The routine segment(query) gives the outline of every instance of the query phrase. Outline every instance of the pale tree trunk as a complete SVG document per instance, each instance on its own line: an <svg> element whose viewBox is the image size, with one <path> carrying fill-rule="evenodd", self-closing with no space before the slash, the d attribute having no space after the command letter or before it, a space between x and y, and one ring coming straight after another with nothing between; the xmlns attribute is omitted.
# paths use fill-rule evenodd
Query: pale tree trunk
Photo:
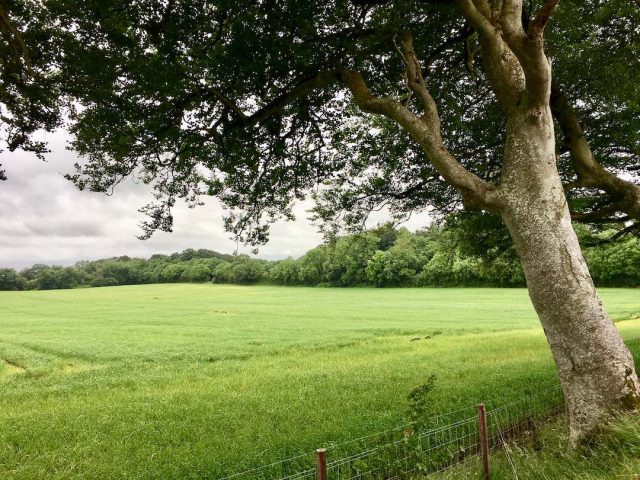
<svg viewBox="0 0 640 480"><path fill-rule="evenodd" d="M510 231L524 270L531 299L544 329L557 366L566 401L571 442L575 444L594 430L610 410L640 407L640 388L632 357L598 298L572 225L563 186L557 170L554 128L550 106L551 66L543 51L543 30L559 0L546 0L525 31L522 21L522 0L503 0L497 3L478 0L456 0L457 6L478 34L487 79L507 119L507 133L500 184L496 186L480 178L465 168L446 147L442 139L441 124L436 104L430 93L414 48L411 32L401 32L397 44L405 64L405 84L422 104L423 114L417 115L405 104L392 97L374 97L360 72L342 70L337 77L349 87L357 104L363 111L384 115L398 123L423 149L427 157L444 180L457 189L466 207L479 208L500 214Z"/></svg>
<svg viewBox="0 0 640 480"><path fill-rule="evenodd" d="M597 295L572 225L563 186L557 170L554 127L550 105L552 72L551 65L544 52L544 28L560 0L546 0L526 27L522 22L523 0L506 0L492 3L480 0L457 0L457 5L478 33L488 80L507 119L507 131L501 178L494 201L485 205L502 216L511 234L523 267L530 296L544 329L554 357L565 396L571 444L575 444L592 432L610 411L622 408L640 407L640 387L631 355Z"/></svg>
<svg viewBox="0 0 640 480"><path fill-rule="evenodd" d="M566 400L567 417L571 443L575 444L594 430L610 410L618 408L634 408L640 405L639 386L632 357L598 297L571 223L570 214L556 164L553 123L548 109L537 116L525 111L515 113L508 119L504 166L501 187L504 197L503 218L511 234L523 267L531 300L538 314L553 354Z"/></svg>

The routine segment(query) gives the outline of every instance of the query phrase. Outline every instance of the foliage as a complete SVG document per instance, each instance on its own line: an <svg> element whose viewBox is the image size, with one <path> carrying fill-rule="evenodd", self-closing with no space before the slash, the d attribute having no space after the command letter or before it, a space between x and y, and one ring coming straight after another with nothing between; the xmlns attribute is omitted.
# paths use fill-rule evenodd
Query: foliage
<svg viewBox="0 0 640 480"><path fill-rule="evenodd" d="M2 268L4 269L0 269L0 290L10 291L13 290L23 290L25 281L14 269Z"/></svg>
<svg viewBox="0 0 640 480"><path fill-rule="evenodd" d="M433 412L433 406L431 403L430 394L434 388L437 378L436 374L430 374L425 383L413 388L408 395L409 407L409 419L415 431L419 432L424 430L431 426L426 423L430 415L434 415L438 412Z"/></svg>
<svg viewBox="0 0 640 480"><path fill-rule="evenodd" d="M9 148L44 149L30 139L36 128L54 129L66 115L73 138L72 147L87 159L70 177L80 188L109 193L125 177L133 175L154 187L157 201L143 209L149 215L144 234L173 228L172 206L180 199L197 206L205 195L216 196L230 208L226 227L251 243L266 242L269 222L293 216L289 206L319 186L317 217L356 226L372 210L386 204L397 217L435 205L439 212L453 212L460 203L460 195L434 167L432 158L392 120L367 116L351 101L347 72L359 72L375 97L391 99L415 112L422 108L416 96L407 91L404 61L398 51L398 33L412 31L416 55L427 77L431 96L436 100L446 149L470 172L495 185L499 179L505 119L490 89L476 32L453 2L433 1L335 0L328 2L221 0L158 1L13 0L2 2L0 85L0 118ZM568 1L557 8L545 32L547 52L553 59L554 79L578 114L597 160L616 174L634 175L639 147L638 8L632 1ZM558 132L562 175L567 183L576 178L564 137ZM572 191L570 200L584 200L588 212L601 191L582 188ZM543 2L522 2L525 26ZM606 195L601 200L608 204L615 195Z"/></svg>
<svg viewBox="0 0 640 480"><path fill-rule="evenodd" d="M66 102L61 90L61 71L56 67L58 58L58 43L54 35L45 33L48 28L57 29L50 24L51 18L41 7L41 3L30 0L2 0L0 4L0 60L0 140L11 152L20 149L33 152L42 159L48 151L47 143L33 138L33 134L41 129L51 131L62 125L62 110ZM5 172L0 168L0 180L6 180ZM29 22L31 28L23 28L22 22Z"/></svg>
<svg viewBox="0 0 640 480"><path fill-rule="evenodd" d="M448 218L444 225L437 224L413 234L404 228L396 229L387 224L356 234L338 237L309 251L300 258L269 261L253 258L246 255L226 255L205 249L197 250L190 249L170 255L154 255L147 260L125 257L79 262L74 267L35 265L18 273L10 269L0 269L0 290L49 289L111 286L156 283L200 282L313 286L439 287L464 286L520 287L525 285L524 275L507 232L500 220L493 216L458 214ZM605 227L598 229L580 225L578 231L592 275L598 286L640 286L640 240L636 237L623 237L607 242L616 232Z"/></svg>
<svg viewBox="0 0 640 480"><path fill-rule="evenodd" d="M585 250L585 256L593 276L599 280L601 284L619 286L633 286L637 285L638 275L640 268L640 243L636 237L630 237L616 242L608 243L595 247L590 247ZM608 236L615 234L615 231L606 231L601 235Z"/></svg>

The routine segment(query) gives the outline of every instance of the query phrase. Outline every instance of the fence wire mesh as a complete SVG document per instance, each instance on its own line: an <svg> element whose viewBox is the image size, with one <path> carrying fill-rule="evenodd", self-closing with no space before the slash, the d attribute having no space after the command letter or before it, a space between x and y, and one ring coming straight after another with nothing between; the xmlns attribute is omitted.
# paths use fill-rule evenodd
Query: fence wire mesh
<svg viewBox="0 0 640 480"><path fill-rule="evenodd" d="M476 457L480 448L477 409L475 405L431 417L421 424L419 431L412 425L378 433L336 444L325 445L327 460L327 475L329 480L400 480L430 477ZM557 385L520 398L519 400L507 403L498 398L485 402L487 419L487 434L490 448L497 448L512 438L524 435L535 430L537 423L558 414L563 410L564 400L560 386ZM220 478L219 480L311 480L316 478L316 452L310 452Z"/></svg>

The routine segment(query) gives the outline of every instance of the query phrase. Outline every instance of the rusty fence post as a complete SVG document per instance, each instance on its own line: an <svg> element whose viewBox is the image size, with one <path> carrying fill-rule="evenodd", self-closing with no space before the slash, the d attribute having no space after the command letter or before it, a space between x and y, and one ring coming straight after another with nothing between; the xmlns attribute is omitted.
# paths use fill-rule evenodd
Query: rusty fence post
<svg viewBox="0 0 640 480"><path fill-rule="evenodd" d="M479 404L478 407L479 440L482 460L483 474L483 480L490 480L489 463L489 449L487 431L486 409L484 404Z"/></svg>
<svg viewBox="0 0 640 480"><path fill-rule="evenodd" d="M328 478L327 466L326 457L326 449L321 448L316 450L316 480L327 480Z"/></svg>

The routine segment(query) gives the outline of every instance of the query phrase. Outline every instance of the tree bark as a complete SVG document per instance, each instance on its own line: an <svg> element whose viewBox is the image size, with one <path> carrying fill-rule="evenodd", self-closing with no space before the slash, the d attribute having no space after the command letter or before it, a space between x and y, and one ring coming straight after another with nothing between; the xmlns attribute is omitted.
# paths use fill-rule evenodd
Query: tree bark
<svg viewBox="0 0 640 480"><path fill-rule="evenodd" d="M523 267L530 296L542 324L556 364L566 401L570 441L574 445L594 431L609 411L619 408L635 408L640 406L640 387L631 355L599 299L571 223L570 214L556 165L554 134L551 112L549 108L539 112L523 109L508 117L503 172L500 188L503 198L502 216L511 234Z"/></svg>
<svg viewBox="0 0 640 480"><path fill-rule="evenodd" d="M488 81L508 121L500 184L495 186L471 173L448 151L442 139L440 118L416 54L410 32L399 33L397 46L405 63L405 85L422 103L423 115L417 116L408 106L391 97L375 97L358 71L343 71L338 76L351 91L358 106L365 112L384 115L398 123L423 149L426 156L446 181L460 192L464 205L500 213L509 229L522 264L532 302L538 314L555 360L566 401L570 440L573 446L592 433L611 410L640 407L640 386L632 357L598 297L573 228L563 186L557 169L554 126L550 104L552 71L543 47L543 30L559 0L546 0L526 31L522 24L522 0L488 2L480 0L457 0L457 5L478 34Z"/></svg>

